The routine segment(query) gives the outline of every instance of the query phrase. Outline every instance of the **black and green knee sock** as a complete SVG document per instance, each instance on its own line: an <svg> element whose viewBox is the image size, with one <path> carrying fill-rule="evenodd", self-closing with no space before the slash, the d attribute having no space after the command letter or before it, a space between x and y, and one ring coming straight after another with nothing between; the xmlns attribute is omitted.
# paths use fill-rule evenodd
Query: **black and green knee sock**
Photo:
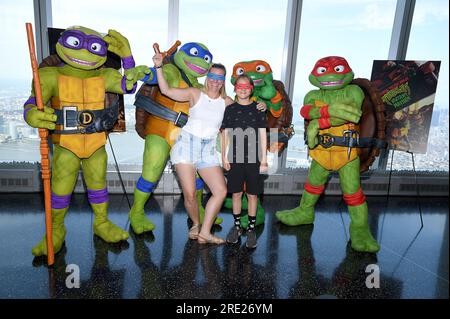
<svg viewBox="0 0 450 319"><path fill-rule="evenodd" d="M254 231L256 222L256 216L249 216L251 215L248 216L249 220L248 231Z"/></svg>
<svg viewBox="0 0 450 319"><path fill-rule="evenodd" d="M241 227L240 226L240 222L241 214L233 214L234 220L234 226L237 228Z"/></svg>

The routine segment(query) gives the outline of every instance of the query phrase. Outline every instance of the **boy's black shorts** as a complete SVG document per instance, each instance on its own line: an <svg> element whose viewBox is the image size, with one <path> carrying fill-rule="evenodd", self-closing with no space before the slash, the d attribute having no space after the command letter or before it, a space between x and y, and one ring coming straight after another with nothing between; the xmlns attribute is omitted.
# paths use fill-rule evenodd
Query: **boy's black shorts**
<svg viewBox="0 0 450 319"><path fill-rule="evenodd" d="M259 172L260 168L260 163L231 163L231 168L228 172L227 179L227 189L229 193L238 193L244 191L244 182L245 186L246 193L253 195L257 195L263 193L263 180Z"/></svg>

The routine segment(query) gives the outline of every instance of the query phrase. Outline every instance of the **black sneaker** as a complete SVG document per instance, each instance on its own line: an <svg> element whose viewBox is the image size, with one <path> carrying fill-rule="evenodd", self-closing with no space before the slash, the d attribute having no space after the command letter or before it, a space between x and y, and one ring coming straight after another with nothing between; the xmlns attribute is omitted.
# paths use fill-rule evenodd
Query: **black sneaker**
<svg viewBox="0 0 450 319"><path fill-rule="evenodd" d="M257 238L256 233L253 229L253 231L248 231L247 234L247 238L246 247L250 249L253 249L257 247Z"/></svg>
<svg viewBox="0 0 450 319"><path fill-rule="evenodd" d="M243 231L241 227L239 227L233 226L228 235L226 241L231 244L235 244L238 243L239 239L242 234Z"/></svg>

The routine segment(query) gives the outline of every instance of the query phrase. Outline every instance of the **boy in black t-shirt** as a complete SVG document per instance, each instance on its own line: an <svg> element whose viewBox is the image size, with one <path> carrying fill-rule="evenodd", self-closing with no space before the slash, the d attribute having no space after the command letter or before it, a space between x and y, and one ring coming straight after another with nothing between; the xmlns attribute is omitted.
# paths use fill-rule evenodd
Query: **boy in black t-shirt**
<svg viewBox="0 0 450 319"><path fill-rule="evenodd" d="M255 229L258 196L263 190L263 182L260 176L260 172L268 171L267 158L266 114L257 110L256 103L250 99L253 87L253 82L250 77L244 74L237 77L235 84L235 91L238 101L226 107L221 127L222 151L222 160L225 170L229 171L227 181L228 192L232 193L234 224L227 238L228 243L237 243L243 231L240 225L242 198L243 191L247 193L249 224L247 234L246 248L255 248L257 244ZM227 155L227 148L231 142L232 146Z"/></svg>

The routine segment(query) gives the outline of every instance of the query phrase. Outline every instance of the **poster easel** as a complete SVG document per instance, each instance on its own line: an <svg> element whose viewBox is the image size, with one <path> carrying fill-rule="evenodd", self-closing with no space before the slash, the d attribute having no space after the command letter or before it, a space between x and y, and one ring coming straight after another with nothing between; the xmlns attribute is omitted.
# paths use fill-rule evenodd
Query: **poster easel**
<svg viewBox="0 0 450 319"><path fill-rule="evenodd" d="M405 152L411 155L411 161L412 163L415 182L416 197L416 201L418 206L421 225L420 230L422 229L424 225L423 222L423 218L421 206L420 196L420 192L418 183L417 178L417 173L415 168L415 164L414 153L410 151ZM392 173L393 167L394 153L396 149L395 146L391 151L391 160L389 174L388 182L387 197L386 196L387 201L389 200L391 184Z"/></svg>

